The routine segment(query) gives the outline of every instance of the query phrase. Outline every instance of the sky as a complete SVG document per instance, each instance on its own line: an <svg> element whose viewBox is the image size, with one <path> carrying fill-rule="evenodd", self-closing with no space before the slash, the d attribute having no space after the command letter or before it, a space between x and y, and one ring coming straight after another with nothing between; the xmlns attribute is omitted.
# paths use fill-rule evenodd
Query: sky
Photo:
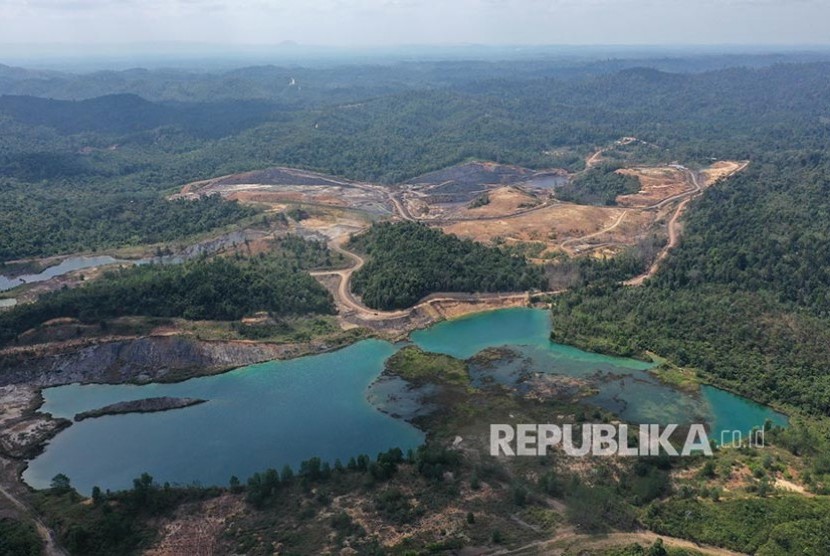
<svg viewBox="0 0 830 556"><path fill-rule="evenodd" d="M736 44L794 45L830 43L830 1L826 0L0 0L0 43L35 45L93 45L170 42L227 45L265 45L291 41L304 45L337 46L421 45L428 44L557 45Z"/></svg>

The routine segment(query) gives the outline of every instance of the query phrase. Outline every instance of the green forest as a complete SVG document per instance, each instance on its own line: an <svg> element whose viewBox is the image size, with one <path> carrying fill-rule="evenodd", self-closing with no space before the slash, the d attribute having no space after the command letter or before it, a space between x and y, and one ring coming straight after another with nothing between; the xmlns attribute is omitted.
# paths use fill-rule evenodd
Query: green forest
<svg viewBox="0 0 830 556"><path fill-rule="evenodd" d="M620 195L636 193L640 190L639 180L633 176L621 174L616 172L622 165L611 163L603 163L573 178L566 185L557 189L556 197L561 200L580 204L601 205L616 205L616 198Z"/></svg>
<svg viewBox="0 0 830 556"><path fill-rule="evenodd" d="M0 315L0 342L6 343L15 339L17 335L50 319L61 317L72 317L86 323L96 323L115 317L133 315L160 317L177 317L194 320L236 320L259 311L266 311L276 316L312 314L333 314L334 308L330 294L315 280L292 261L294 256L262 255L249 258L222 257L211 260L199 260L173 265L148 264L113 271L79 288L63 290L44 295L36 303L17 307Z"/></svg>
<svg viewBox="0 0 830 556"><path fill-rule="evenodd" d="M724 159L751 161L746 169L706 190L687 206L680 242L643 287L624 287L621 282L648 269L667 240L657 233L614 258L560 257L532 266L519 248L487 247L414 222L379 223L348 243L367 260L350 283L365 304L377 310L408 308L432 292L568 291L538 299L551 302L552 340L605 354L667 358L692 383L709 382L788 412L791 426L768 430L769 450L717 449L713 458L608 458L572 469L558 457L503 461L480 458L473 442L482 424L510 418L537 423L558 414L579 423L616 421L618 416L553 395L538 399L517 395L496 381L473 386L472 363L408 347L388 359L384 373L438 396L437 410L417 420L426 434L426 445L405 455L396 449L341 461L306 460L297 468L269 469L245 478L230 477L228 488L160 485L144 473L129 490L80 496L60 474L49 489L29 493L29 502L72 554L131 554L158 541L162 519L195 511L200 502L236 497L237 506L219 540L236 553L317 553L349 546L371 556L389 552L341 504L344 500L378 523L401 526L430 515L461 515L444 531L398 540L397 553L452 553L467 545L507 551L562 533L650 532L763 556L830 553L830 451L827 434L830 394L830 63L808 52L786 56L724 54L654 60L446 62L416 62L307 68L265 66L224 71L132 70L79 74L0 68L0 261L153 244L177 244L241 223L268 223L268 216L217 196L191 201L167 199L187 182L281 164L393 187L422 174L474 159L578 173L571 183L555 190L557 199L604 206L639 188L635 180L615 172L622 164L680 163L694 170ZM0 313L0 344L24 358L38 334L25 334L53 318L72 317L66 334L115 331L127 317L224 321L214 337L276 341L313 338L330 349L343 344L321 337L336 330L335 313L333 298L307 271L346 267L351 261L320 243L286 235L270 243L265 254L238 246L239 253L169 265L152 264L123 267ZM37 530L30 523L0 518L0 556L42 553ZM607 549L616 556L694 554L658 543ZM775 488L781 477L811 491L808 496ZM298 220L318 215L297 207L274 218ZM585 159L602 147L605 163L586 169ZM251 327L239 320L262 311L273 316ZM625 135L639 140L606 149ZM481 194L469 206L483 206L491 199ZM372 334L359 328L344 342ZM292 318L311 317L291 331ZM448 448L462 432L462 449ZM36 260L15 268L41 268Z"/></svg>
<svg viewBox="0 0 830 556"><path fill-rule="evenodd" d="M17 185L6 190L0 197L0 260L6 261L35 256L45 256L61 253L88 252L109 247L170 242L231 224L256 213L253 209L221 200L217 194L192 201L183 200L167 201L155 196L119 194L100 197L93 195L82 195L68 203L48 193L42 195L23 186Z"/></svg>
<svg viewBox="0 0 830 556"><path fill-rule="evenodd" d="M369 231L350 240L350 247L367 255L369 261L352 277L353 290L360 295L367 306L378 309L397 309L411 306L428 294L438 292L484 292L544 290L548 287L542 268L529 264L525 259L510 255L497 248L488 247L469 240L463 240L415 222L374 224Z"/></svg>

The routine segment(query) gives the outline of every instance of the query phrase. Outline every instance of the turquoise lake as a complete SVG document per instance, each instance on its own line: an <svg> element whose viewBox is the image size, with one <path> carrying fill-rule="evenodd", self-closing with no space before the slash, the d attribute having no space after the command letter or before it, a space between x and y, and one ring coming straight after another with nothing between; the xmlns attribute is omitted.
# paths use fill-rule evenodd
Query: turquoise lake
<svg viewBox="0 0 830 556"><path fill-rule="evenodd" d="M393 447L414 448L423 442L424 434L404 420L391 417L370 402L405 387L403 381L369 389L383 370L384 361L400 347L378 340L365 340L335 352L250 366L216 376L198 378L175 384L123 385L69 385L44 390L44 411L70 419L77 413L122 401L161 396L204 398L208 403L169 412L107 416L75 423L52 440L42 454L32 461L22 477L34 488L45 488L57 472L67 474L81 493L88 493L95 484L105 489L127 488L142 472L149 472L157 481L182 484L225 485L233 474L244 480L258 470L293 465L316 455L331 462L363 453L373 455ZM748 430L769 420L781 425L787 424L786 416L728 392L704 386L698 396L685 393L660 383L648 370L651 364L635 360L602 356L548 341L551 325L548 312L534 309L504 309L445 322L411 334L411 342L424 349L465 359L488 347L510 346L535 371L571 376L590 381L599 392L584 401L611 410L632 423L708 423L715 439L722 430ZM413 414L412 400L401 399L401 415Z"/></svg>

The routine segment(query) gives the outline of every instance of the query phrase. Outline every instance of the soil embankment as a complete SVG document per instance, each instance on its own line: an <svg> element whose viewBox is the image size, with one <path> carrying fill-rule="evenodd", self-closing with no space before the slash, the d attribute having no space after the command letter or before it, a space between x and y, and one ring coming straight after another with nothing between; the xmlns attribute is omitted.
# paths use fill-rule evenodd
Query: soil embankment
<svg viewBox="0 0 830 556"><path fill-rule="evenodd" d="M325 351L333 347L322 341L313 341L306 344L274 344L239 341L204 341L184 336L151 336L91 344L66 350L57 345L45 349L11 354L0 359L0 386L14 384L29 384L40 388L75 383L112 383L178 381L192 376L214 374L233 368L272 360L289 358Z"/></svg>

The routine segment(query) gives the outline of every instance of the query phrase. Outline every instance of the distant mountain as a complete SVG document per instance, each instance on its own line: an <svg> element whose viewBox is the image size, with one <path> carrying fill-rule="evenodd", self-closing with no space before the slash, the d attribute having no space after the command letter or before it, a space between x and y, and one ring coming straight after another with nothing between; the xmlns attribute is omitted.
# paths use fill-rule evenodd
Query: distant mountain
<svg viewBox="0 0 830 556"><path fill-rule="evenodd" d="M123 93L135 94L150 101L201 102L232 99L270 100L302 107L328 105L418 89L451 87L462 88L493 79L514 81L544 78L579 79L610 74L633 68L646 68L674 73L691 74L733 67L758 68L784 63L830 61L830 52L797 52L774 54L749 54L655 53L655 58L635 57L636 52L629 52L627 57L616 58L597 54L588 55L539 53L537 58L524 56L519 59L464 57L465 50L457 51L458 59L417 59L410 56L386 60L379 58L344 58L333 65L299 66L300 57L290 63L290 54L305 47L285 45L274 49L283 65L265 63L226 70L200 71L189 69L133 69L97 71L83 74L25 69L0 65L0 94L27 95L67 100L76 100Z"/></svg>
<svg viewBox="0 0 830 556"><path fill-rule="evenodd" d="M43 126L52 128L63 134L92 132L123 135L168 126L177 126L195 135L209 137L217 137L236 132L267 120L279 108L274 103L259 101L226 101L207 103L164 103L152 102L133 94L115 94L79 101L58 100L26 96L7 95L0 97L0 114L4 114L21 123L31 126Z"/></svg>

